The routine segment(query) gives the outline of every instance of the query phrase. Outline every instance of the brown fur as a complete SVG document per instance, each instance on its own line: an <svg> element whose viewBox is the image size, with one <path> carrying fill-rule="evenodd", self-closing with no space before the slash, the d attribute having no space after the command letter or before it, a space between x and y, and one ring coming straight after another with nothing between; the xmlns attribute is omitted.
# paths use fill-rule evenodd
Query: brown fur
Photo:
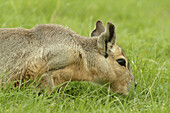
<svg viewBox="0 0 170 113"><path fill-rule="evenodd" d="M42 82L43 86L47 88L54 87L65 82L70 80L75 81L89 81L101 84L109 82L111 90L115 92L122 93L126 95L128 92L129 85L135 80L128 66L128 61L120 48L116 43L116 34L114 25L112 23L108 23L105 31L102 21L98 21L96 24L96 28L92 34L93 38L81 36L70 30L59 25L39 25L32 29L12 28L0 28L0 46L1 44L0 53L0 73L1 77L0 80L3 82L4 86L14 80L16 86L20 80L22 82L29 80L33 80L38 79L39 82ZM122 57L127 62L125 67L120 65L116 60ZM8 76L3 76L5 74Z"/></svg>

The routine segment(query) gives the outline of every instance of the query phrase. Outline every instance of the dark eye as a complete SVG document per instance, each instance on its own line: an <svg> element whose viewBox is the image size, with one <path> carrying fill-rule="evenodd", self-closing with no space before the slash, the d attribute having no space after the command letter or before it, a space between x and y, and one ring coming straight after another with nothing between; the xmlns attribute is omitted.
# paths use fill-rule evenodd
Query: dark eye
<svg viewBox="0 0 170 113"><path fill-rule="evenodd" d="M122 66L125 66L126 68L126 61L123 59L117 59L119 60L115 60Z"/></svg>

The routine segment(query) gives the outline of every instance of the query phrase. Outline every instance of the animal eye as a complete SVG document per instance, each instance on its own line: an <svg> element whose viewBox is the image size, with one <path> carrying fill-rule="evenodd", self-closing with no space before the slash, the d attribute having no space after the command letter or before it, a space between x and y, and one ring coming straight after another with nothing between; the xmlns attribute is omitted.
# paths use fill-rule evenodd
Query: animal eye
<svg viewBox="0 0 170 113"><path fill-rule="evenodd" d="M120 65L126 67L126 61L123 59L120 59L116 60Z"/></svg>

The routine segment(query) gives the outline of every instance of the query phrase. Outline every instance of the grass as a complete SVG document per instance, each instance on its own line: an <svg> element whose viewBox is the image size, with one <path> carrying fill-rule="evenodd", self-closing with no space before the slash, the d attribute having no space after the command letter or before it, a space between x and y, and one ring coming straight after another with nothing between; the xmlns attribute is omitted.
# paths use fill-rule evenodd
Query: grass
<svg viewBox="0 0 170 113"><path fill-rule="evenodd" d="M69 83L69 86L65 88L63 92L47 96L45 92L40 95L36 91L36 89L26 88L18 89L20 88L1 90L0 93L0 112L4 113L9 112L13 113L24 112L31 112L35 113L42 112L71 112L86 113L90 112L103 113L119 113L139 112L146 113L151 112L158 113L156 112L169 113L170 111L170 104L169 100L170 94L170 82L169 78L170 74L170 60L168 59L170 55L170 13L169 0L125 0L92 0L94 1L86 0L83 1L79 0L25 0L0 0L0 27L18 27L31 28L38 24L60 24L68 27L79 34L88 36L94 27L96 21L100 19L106 24L109 21L114 23L116 27L118 39L117 42L124 50L130 61L132 71L135 76L138 86L136 90L131 92L128 96L125 97L120 95L114 94L110 92L102 86L96 86L90 83L80 82L75 82ZM63 93L67 97L63 100L61 96ZM145 102L144 100L147 95L147 99ZM166 65L163 65L164 61ZM154 87L151 87L152 83Z"/></svg>

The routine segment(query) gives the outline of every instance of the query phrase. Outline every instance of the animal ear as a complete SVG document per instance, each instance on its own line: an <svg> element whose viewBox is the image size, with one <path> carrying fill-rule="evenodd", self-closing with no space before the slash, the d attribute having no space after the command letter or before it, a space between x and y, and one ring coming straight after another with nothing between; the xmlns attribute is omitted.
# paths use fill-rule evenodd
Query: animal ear
<svg viewBox="0 0 170 113"><path fill-rule="evenodd" d="M96 27L95 28L91 33L91 37L98 36L103 32L105 31L105 28L103 23L101 22L103 21L98 20L96 23Z"/></svg>
<svg viewBox="0 0 170 113"><path fill-rule="evenodd" d="M101 54L106 57L107 57L109 52L107 51L112 48L112 47L116 42L116 34L115 27L112 23L108 22L106 27L106 31L101 34L98 38L97 43L100 54Z"/></svg>

